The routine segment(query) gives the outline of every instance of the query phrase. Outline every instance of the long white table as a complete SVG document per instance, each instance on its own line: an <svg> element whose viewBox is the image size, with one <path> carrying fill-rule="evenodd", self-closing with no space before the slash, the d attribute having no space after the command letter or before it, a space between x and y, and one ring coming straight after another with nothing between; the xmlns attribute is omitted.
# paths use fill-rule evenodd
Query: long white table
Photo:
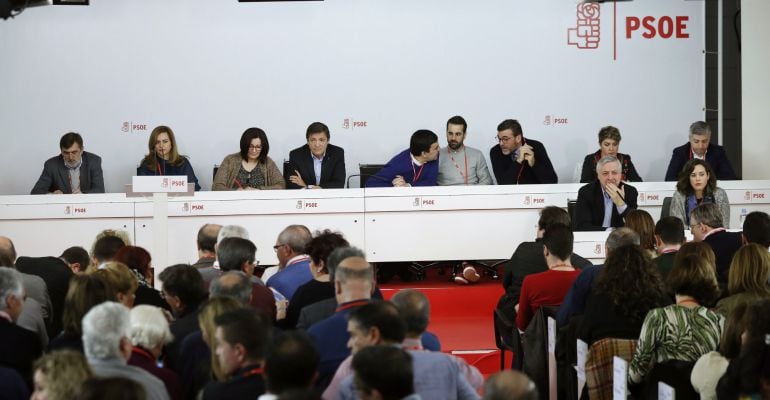
<svg viewBox="0 0 770 400"><path fill-rule="evenodd" d="M304 224L312 230L329 229L342 232L351 244L363 248L372 262L420 260L427 261L463 259L507 259L519 243L534 238L539 209L547 205L566 207L568 199L576 199L579 184L507 186L399 188L226 192L198 192L194 196L170 197L168 201L168 246L165 264L186 263L196 260L195 242L198 229L204 223L237 224L245 226L258 248L257 259L263 264L275 264L277 260L271 248L279 232L288 224ZM151 198L128 198L123 194L92 194L84 195L0 196L0 234L14 239L18 254L32 256L58 255L67 247L77 245L89 248L96 234L103 229L124 229L138 245L152 250L153 204ZM770 213L770 181L725 181L718 184L726 190L731 203L731 229L740 229L743 215L756 210ZM673 194L674 182L647 182L633 184L639 190L639 206L658 219L664 198ZM605 232L578 232L576 236L575 252L593 260L603 260ZM154 264L157 271L166 266Z"/></svg>

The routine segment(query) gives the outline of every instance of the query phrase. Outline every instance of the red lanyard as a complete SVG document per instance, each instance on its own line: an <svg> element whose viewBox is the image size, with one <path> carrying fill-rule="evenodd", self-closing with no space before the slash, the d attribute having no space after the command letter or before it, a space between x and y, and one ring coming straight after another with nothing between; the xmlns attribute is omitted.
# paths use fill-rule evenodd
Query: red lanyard
<svg viewBox="0 0 770 400"><path fill-rule="evenodd" d="M240 375L241 378L245 378L256 375L262 374L263 370L261 367L256 367L246 371Z"/></svg>
<svg viewBox="0 0 770 400"><path fill-rule="evenodd" d="M147 351L139 347L133 347L132 351L136 353L154 361L155 359L155 357Z"/></svg>
<svg viewBox="0 0 770 400"><path fill-rule="evenodd" d="M163 176L163 173L160 166L160 162L158 162L156 163L156 167L158 174L159 175Z"/></svg>
<svg viewBox="0 0 770 400"><path fill-rule="evenodd" d="M416 183L419 179L423 171L423 169L425 165L425 163L421 163L419 171L416 171L416 169L413 161L412 160L411 164L413 171L413 178L412 183Z"/></svg>
<svg viewBox="0 0 770 400"><path fill-rule="evenodd" d="M355 300L357 301L352 301L342 305L340 305L336 308L335 312L338 312L346 310L367 304L370 300Z"/></svg>
<svg viewBox="0 0 770 400"><path fill-rule="evenodd" d="M465 184L468 185L468 177L469 179L468 169L467 154L464 148L463 150L465 165L465 174L463 175L462 171L457 163L456 163L454 158L450 151L449 147L447 147L447 152L450 158L454 164L456 168L465 181Z"/></svg>
<svg viewBox="0 0 770 400"><path fill-rule="evenodd" d="M522 174L526 164L527 164L526 160L522 160L522 163L520 164L520 168L517 176L516 183L518 185Z"/></svg>

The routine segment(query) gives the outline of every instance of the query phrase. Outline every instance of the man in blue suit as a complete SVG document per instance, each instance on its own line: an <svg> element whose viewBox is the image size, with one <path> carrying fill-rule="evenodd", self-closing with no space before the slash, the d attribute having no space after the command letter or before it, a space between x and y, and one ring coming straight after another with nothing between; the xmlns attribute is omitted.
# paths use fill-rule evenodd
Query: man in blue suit
<svg viewBox="0 0 770 400"><path fill-rule="evenodd" d="M718 180L734 180L738 179L727 157L723 147L710 142L711 136L711 131L709 125L703 121L697 121L690 125L689 142L674 149L668 167L665 177L665 181L676 181L680 172L687 161L694 158L704 160L709 163Z"/></svg>

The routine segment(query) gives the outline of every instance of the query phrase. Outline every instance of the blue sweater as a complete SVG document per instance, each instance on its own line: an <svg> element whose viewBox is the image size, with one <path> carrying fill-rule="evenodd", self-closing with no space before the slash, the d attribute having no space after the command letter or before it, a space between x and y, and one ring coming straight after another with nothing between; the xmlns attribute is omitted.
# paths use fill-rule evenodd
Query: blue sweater
<svg viewBox="0 0 770 400"><path fill-rule="evenodd" d="M392 181L398 175L402 176L405 181L413 186L436 186L438 173L438 159L425 163L421 166L414 165L411 159L409 148L396 155L378 172L367 180L366 187L392 187ZM419 175L419 179L415 180L415 174Z"/></svg>

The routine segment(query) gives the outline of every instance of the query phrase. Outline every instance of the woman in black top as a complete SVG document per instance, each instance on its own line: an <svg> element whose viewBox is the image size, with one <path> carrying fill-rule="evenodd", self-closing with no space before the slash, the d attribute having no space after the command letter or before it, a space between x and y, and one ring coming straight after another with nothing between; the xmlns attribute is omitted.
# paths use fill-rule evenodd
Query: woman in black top
<svg viewBox="0 0 770 400"><path fill-rule="evenodd" d="M642 180L635 168L629 155L618 152L621 136L619 131L616 127L610 126L602 127L598 134L598 138L600 149L594 153L587 155L584 160L580 182L583 183L590 183L597 179L596 166L598 161L605 156L611 156L615 157L620 161L622 172L622 180L630 182L641 182Z"/></svg>

